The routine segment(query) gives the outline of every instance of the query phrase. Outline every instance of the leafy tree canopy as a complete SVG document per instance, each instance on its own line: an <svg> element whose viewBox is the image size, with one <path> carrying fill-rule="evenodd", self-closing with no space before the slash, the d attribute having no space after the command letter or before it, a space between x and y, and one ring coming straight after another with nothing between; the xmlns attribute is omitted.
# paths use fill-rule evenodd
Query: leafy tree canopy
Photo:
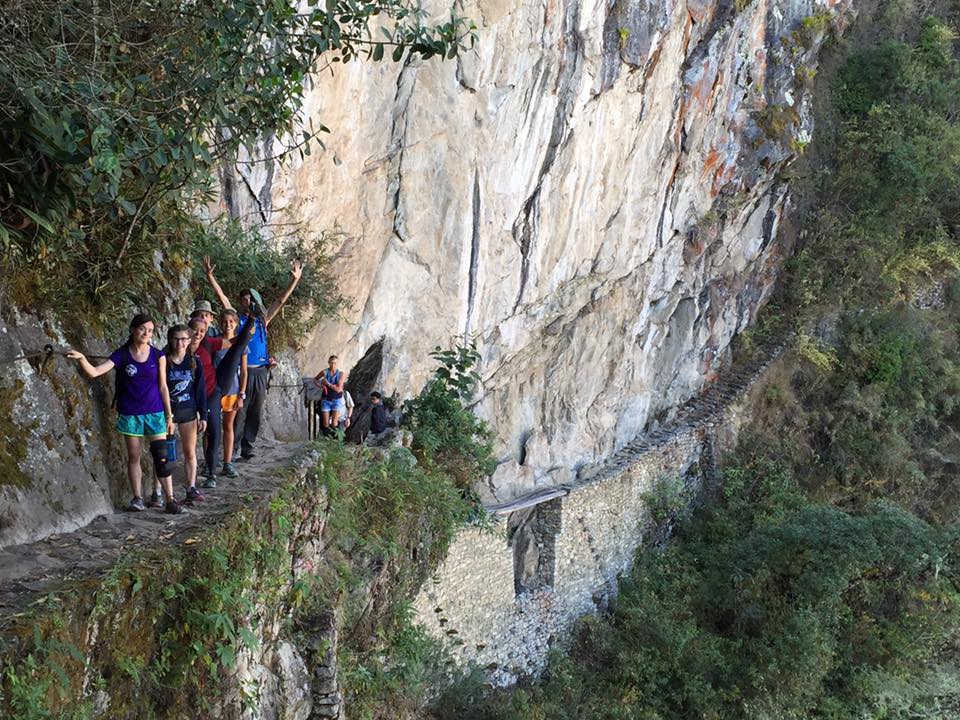
<svg viewBox="0 0 960 720"><path fill-rule="evenodd" d="M0 189L0 238L6 271L35 267L44 274L21 288L25 300L44 296L45 285L60 279L97 305L113 300L154 265L153 251L166 245L173 260L196 206L210 198L212 169L218 160L230 160L241 146L263 136L287 137L287 150L308 153L311 141L326 127L303 121L301 110L312 72L322 61L330 65L361 59L453 57L473 40L473 25L453 15L446 21L429 25L421 8L409 0L309 0L305 4L279 0L81 0L31 0L6 6L0 26Z"/></svg>

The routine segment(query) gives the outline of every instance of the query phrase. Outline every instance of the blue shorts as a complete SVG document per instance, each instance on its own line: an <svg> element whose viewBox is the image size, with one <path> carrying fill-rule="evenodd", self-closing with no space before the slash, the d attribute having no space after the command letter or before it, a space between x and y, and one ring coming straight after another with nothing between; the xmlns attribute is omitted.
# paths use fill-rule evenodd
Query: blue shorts
<svg viewBox="0 0 960 720"><path fill-rule="evenodd" d="M321 412L345 412L345 401L343 397L331 400L323 399L321 401Z"/></svg>
<svg viewBox="0 0 960 720"><path fill-rule="evenodd" d="M127 415L119 414L116 429L123 435L136 437L165 436L167 431L166 417L164 412L137 415Z"/></svg>

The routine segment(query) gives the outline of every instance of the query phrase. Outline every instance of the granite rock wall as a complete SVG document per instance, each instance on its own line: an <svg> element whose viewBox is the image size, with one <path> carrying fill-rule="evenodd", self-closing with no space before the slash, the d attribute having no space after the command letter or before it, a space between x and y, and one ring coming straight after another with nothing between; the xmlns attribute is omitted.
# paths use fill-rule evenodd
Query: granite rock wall
<svg viewBox="0 0 960 720"><path fill-rule="evenodd" d="M498 471L482 491L490 502L505 501L542 486L564 484L581 466L601 460L657 421L663 421L714 377L734 336L750 323L772 288L787 245L777 230L790 198L782 173L812 133L811 85L824 36L843 29L852 12L852 0L498 0L457 6L478 24L478 44L453 62L351 63L316 77L305 115L331 128L323 150L287 164L243 164L224 170L243 177L224 186L223 209L261 222L298 221L313 232L335 231L333 267L351 307L313 331L299 359L307 372L316 372L333 351L347 368L382 341L381 389L414 395L432 371L429 350L475 336L482 355L483 392L476 409L497 430Z"/></svg>

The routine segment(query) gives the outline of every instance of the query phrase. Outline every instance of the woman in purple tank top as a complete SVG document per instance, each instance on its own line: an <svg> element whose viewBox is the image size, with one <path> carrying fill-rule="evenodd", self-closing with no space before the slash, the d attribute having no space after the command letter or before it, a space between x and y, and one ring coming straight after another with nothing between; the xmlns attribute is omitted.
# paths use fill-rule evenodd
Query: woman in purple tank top
<svg viewBox="0 0 960 720"><path fill-rule="evenodd" d="M81 352L72 349L67 352L67 357L76 360L86 375L93 379L116 369L117 375L115 399L118 411L117 429L124 437L127 453L127 476L134 497L127 509L133 511L143 511L145 507L142 497L142 476L140 462L143 441L148 442L158 478L166 499L165 511L174 514L182 511L173 493L172 472L168 466L165 440L168 435L173 435L174 424L167 384L166 360L164 353L150 344L154 330L154 323L148 315L138 314L130 322L130 334L126 343L111 354L108 360L94 367Z"/></svg>

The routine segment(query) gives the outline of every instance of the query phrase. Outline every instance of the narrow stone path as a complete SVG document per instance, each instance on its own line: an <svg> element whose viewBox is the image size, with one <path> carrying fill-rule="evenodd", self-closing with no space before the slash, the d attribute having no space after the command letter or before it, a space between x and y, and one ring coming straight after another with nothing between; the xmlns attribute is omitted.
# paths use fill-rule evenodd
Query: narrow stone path
<svg viewBox="0 0 960 720"><path fill-rule="evenodd" d="M205 500L185 506L181 515L167 515L160 509L148 509L142 513L119 512L99 516L83 528L67 533L51 535L40 541L0 548L0 620L22 611L37 598L71 581L86 578L105 571L124 553L142 548L185 543L197 531L208 528L230 514L272 491L285 470L295 465L305 444L260 441L255 459L236 464L241 477L233 479L218 477L217 488L203 491ZM184 495L183 487L177 487L178 498ZM175 472L175 485L181 476Z"/></svg>
<svg viewBox="0 0 960 720"><path fill-rule="evenodd" d="M642 433L603 462L588 466L579 473L575 485L598 482L616 475L648 453L668 444L680 433L699 426L711 427L722 421L724 412L736 401L742 398L775 359L780 356L788 346L792 335L788 334L769 341L752 360L729 368L722 372L717 381L682 405L674 418L669 422L649 432Z"/></svg>

